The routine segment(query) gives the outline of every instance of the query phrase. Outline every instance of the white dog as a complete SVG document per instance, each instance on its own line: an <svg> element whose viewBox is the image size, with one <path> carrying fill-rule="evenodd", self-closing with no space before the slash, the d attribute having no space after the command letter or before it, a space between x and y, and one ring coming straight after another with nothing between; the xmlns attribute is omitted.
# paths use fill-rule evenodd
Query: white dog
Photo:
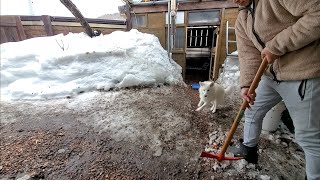
<svg viewBox="0 0 320 180"><path fill-rule="evenodd" d="M199 111L203 109L204 107L209 105L212 104L212 107L209 109L213 112L211 113L215 113L218 105L223 105L224 103L224 98L226 93L230 93L229 92L231 89L231 87L224 89L224 87L212 81L206 81L202 82L199 82L200 86L199 90L199 94L200 100L198 104L198 109L197 107L196 111Z"/></svg>

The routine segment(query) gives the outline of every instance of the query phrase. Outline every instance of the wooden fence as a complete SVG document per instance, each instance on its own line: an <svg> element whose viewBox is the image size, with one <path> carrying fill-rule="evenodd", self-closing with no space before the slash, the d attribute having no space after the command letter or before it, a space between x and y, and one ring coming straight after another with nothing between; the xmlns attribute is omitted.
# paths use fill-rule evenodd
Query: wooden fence
<svg viewBox="0 0 320 180"><path fill-rule="evenodd" d="M76 18L68 17L57 17L44 15L42 16L0 16L0 35L1 44L7 42L16 42L35 37L51 36L63 33L65 35L70 32L77 33L84 32L84 30L80 23L76 21ZM90 26L94 30L100 30L102 34L108 34L114 31L118 30L127 31L126 21L116 20L94 19L86 18L86 20Z"/></svg>

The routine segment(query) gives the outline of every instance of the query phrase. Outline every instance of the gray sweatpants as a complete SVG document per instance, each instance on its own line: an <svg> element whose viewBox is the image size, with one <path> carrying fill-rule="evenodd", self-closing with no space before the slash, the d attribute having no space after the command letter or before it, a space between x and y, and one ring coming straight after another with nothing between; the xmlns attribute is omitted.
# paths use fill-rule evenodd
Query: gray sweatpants
<svg viewBox="0 0 320 180"><path fill-rule="evenodd" d="M305 154L306 170L308 180L320 180L320 78L310 79L306 81L283 81L279 84L268 77L263 76L256 90L256 99L251 111L246 109L245 113L244 136L244 140L243 144L250 147L257 146L262 127L262 122L264 117L268 111L282 100L283 100L289 112L295 127L295 138L297 142L303 149Z"/></svg>

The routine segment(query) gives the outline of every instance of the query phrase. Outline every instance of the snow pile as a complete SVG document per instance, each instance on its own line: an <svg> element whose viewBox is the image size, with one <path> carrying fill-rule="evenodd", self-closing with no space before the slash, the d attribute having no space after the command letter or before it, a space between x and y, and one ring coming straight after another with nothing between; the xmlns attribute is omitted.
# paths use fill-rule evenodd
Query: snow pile
<svg viewBox="0 0 320 180"><path fill-rule="evenodd" d="M282 123L281 122L278 128L275 132L271 132L265 131L263 129L261 137L269 140L275 143L276 144L280 145L280 144L285 148L289 146L289 143L293 142L296 143L294 138L294 134L291 133L286 126Z"/></svg>
<svg viewBox="0 0 320 180"><path fill-rule="evenodd" d="M234 56L227 56L225 60L223 65L223 69L219 76L218 80L216 81L221 84L222 84L227 87L229 86L237 88L239 88L240 70L240 66L239 62L238 57Z"/></svg>
<svg viewBox="0 0 320 180"><path fill-rule="evenodd" d="M98 90L109 90L112 88L119 88L137 86L150 86L166 84L180 84L183 80L181 73L182 69L178 64L168 57L167 52L163 49L156 36L150 34L142 33L134 29L129 32L116 31L108 35L103 35L92 38L83 33L70 33L65 36L61 34L55 36L34 38L19 42L14 42L1 44L1 100L59 98L73 95L87 91Z"/></svg>

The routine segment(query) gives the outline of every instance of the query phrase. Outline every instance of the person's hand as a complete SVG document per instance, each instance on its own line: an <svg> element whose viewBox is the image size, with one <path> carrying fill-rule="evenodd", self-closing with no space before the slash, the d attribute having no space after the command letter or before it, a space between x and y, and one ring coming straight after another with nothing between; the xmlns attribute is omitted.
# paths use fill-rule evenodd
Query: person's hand
<svg viewBox="0 0 320 180"><path fill-rule="evenodd" d="M279 56L275 55L272 53L266 48L264 48L261 52L261 57L262 59L266 58L268 62L268 64L272 64L275 60L279 58Z"/></svg>
<svg viewBox="0 0 320 180"><path fill-rule="evenodd" d="M241 91L241 96L243 100L243 101L247 101L248 103L248 104L247 108L251 110L250 104L251 105L253 105L255 100L256 94L254 93L249 95L248 92L249 88L242 88Z"/></svg>

